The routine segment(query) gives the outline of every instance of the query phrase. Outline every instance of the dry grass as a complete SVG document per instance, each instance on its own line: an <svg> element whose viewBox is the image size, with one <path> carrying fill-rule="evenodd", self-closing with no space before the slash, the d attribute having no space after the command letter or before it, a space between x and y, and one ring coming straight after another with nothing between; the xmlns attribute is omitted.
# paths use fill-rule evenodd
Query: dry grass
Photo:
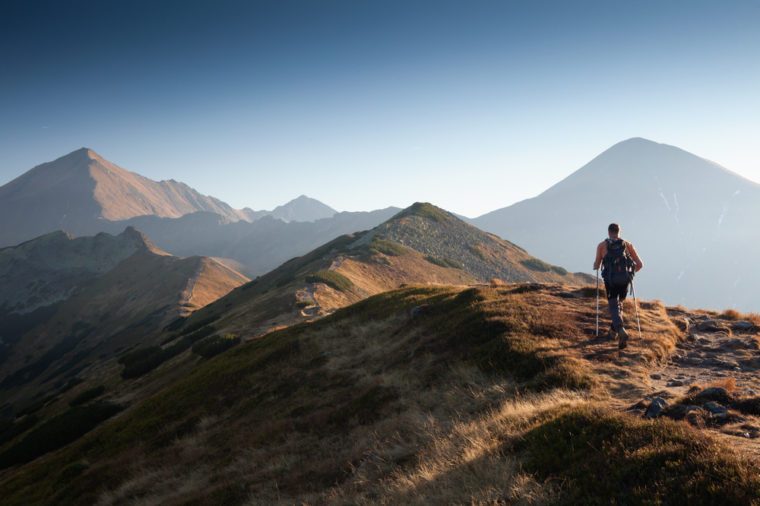
<svg viewBox="0 0 760 506"><path fill-rule="evenodd" d="M756 326L760 326L760 314L756 313L742 313L733 309L728 309L719 314L718 316L723 319L731 321L740 321L740 320L752 322Z"/></svg>
<svg viewBox="0 0 760 506"><path fill-rule="evenodd" d="M0 484L0 492L10 505L39 501L111 504L431 504L535 504L555 502L576 493L579 487L558 472L526 472L523 440L552 423L569 413L586 413L650 364L667 356L680 334L660 303L641 304L643 341L634 343L626 357L605 359L615 346L593 340L594 307L583 289L537 285L510 285L477 289L413 287L376 296L312 324L290 328L240 346L206 362L189 375L123 416L51 458L33 463ZM605 429L610 441L618 441L630 418L614 418ZM62 480L62 463L85 458L90 464ZM641 465L635 452L628 456L615 453L616 465L635 470ZM422 306L427 308L414 317L409 309ZM673 488L661 492L672 499ZM592 472L606 472L601 465Z"/></svg>

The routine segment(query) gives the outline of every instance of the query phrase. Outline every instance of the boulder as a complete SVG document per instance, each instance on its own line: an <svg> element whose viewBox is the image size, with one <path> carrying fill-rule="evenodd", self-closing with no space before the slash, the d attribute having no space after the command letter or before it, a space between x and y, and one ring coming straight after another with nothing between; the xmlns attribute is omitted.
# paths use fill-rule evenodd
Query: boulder
<svg viewBox="0 0 760 506"><path fill-rule="evenodd" d="M668 405L667 401L661 397L655 397L651 402L647 408L644 414L644 418L655 418L661 415L663 411Z"/></svg>
<svg viewBox="0 0 760 506"><path fill-rule="evenodd" d="M430 308L429 304L425 304L417 306L416 306L411 309L410 314L411 318L416 318L425 314L429 311Z"/></svg>
<svg viewBox="0 0 760 506"><path fill-rule="evenodd" d="M704 404L704 408L708 411L714 415L725 415L727 412L727 408L724 406L714 401L709 401Z"/></svg>
<svg viewBox="0 0 760 506"><path fill-rule="evenodd" d="M707 319L700 322L696 325L696 330L704 332L730 332L730 327L725 323L717 320L711 319Z"/></svg>
<svg viewBox="0 0 760 506"><path fill-rule="evenodd" d="M735 330L740 331L751 331L755 329L755 325L753 322L747 321L737 321L732 324L732 328Z"/></svg>

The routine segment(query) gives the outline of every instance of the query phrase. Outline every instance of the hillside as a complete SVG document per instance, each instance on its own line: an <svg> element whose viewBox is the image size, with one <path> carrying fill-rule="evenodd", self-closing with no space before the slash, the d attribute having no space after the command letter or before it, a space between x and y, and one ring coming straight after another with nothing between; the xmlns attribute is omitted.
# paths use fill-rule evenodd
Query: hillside
<svg viewBox="0 0 760 506"><path fill-rule="evenodd" d="M452 215L429 204L416 204L369 231L342 236L216 299L241 281L229 267L207 259L202 261L196 257L182 260L146 251L135 254L55 308L42 324L24 333L0 373L8 375L6 398L13 404L4 406L14 416L35 407L47 418L62 413L70 396L104 384L119 398L141 399L193 370L197 364L196 346L224 347L254 339L273 331L305 321L313 321L355 302L405 284L448 285L461 286L486 282L498 275L506 281L553 281L577 284L587 282L589 277L572 275L533 258L514 245L471 227ZM192 279L191 273L220 271L228 275ZM31 369L21 362L25 350L34 350ZM68 378L83 384L67 395ZM427 241L408 241L409 237L425 233ZM29 402L42 391L48 392L38 403ZM219 290L202 299L201 291ZM43 376L44 370L60 371Z"/></svg>
<svg viewBox="0 0 760 506"><path fill-rule="evenodd" d="M215 198L202 195L183 183L172 180L156 182L111 163L90 149L82 148L53 161L39 165L0 188L0 246L14 245L40 235L62 229L78 234L92 234L100 231L99 222L124 220L138 216L178 217L189 213L205 211L215 213L231 221L248 219L247 212L236 210Z"/></svg>
<svg viewBox="0 0 760 506"><path fill-rule="evenodd" d="M621 223L624 236L635 244L646 265L637 280L640 294L687 306L719 308L733 307L746 311L760 311L754 289L760 281L760 272L752 266L760 251L760 185L743 178L714 163L672 146L637 138L622 142L612 147L566 178L536 197L490 213L473 220L478 227L509 238L541 258L574 270L590 272L595 246L606 237L606 227L611 222Z"/></svg>
<svg viewBox="0 0 760 506"><path fill-rule="evenodd" d="M9 308L2 316L0 359L0 389L3 401L2 409L17 411L38 394L53 395L65 388L69 380L80 381L91 373L90 366L99 365L119 351L136 343L146 344L167 324L179 317L183 317L226 294L249 279L212 259L199 257L177 258L158 250L132 228L115 237L103 234L93 237L72 239L62 234L52 234L19 246L0 251L0 270L3 287L4 307Z"/></svg>
<svg viewBox="0 0 760 506"><path fill-rule="evenodd" d="M278 331L200 363L197 368L141 402L107 395L80 412L89 425L105 402L119 402L123 413L61 450L0 473L0 491L6 504L117 504L136 501L166 504L244 504L343 503L347 504L460 503L629 503L750 504L760 499L757 458L752 452L753 439L729 434L732 426L757 424L756 397L746 397L750 385L740 384L721 404L730 403L729 416L713 417L708 399L723 388L690 390L689 397L671 398L667 416L644 418L636 401L662 395L649 376L684 344L719 326L741 340L757 340L757 327L739 325L735 315L686 314L648 301L641 306L643 340L634 339L626 353L619 353L611 343L593 339L593 290L557 285L517 284L499 287L410 287L375 296L318 321ZM37 454L46 434L66 420L58 419L44 430L33 431L0 449L0 466L25 461ZM691 403L696 417L673 420ZM691 320L697 335L683 328L684 317Z"/></svg>
<svg viewBox="0 0 760 506"><path fill-rule="evenodd" d="M594 280L588 276L567 273L563 268L547 264L529 255L519 247L467 224L451 214L430 204L417 203L370 230L342 236L300 257L287 261L281 266L238 289L193 316L191 322L212 318L216 320L215 327L249 338L279 327L318 317L372 295L408 284L450 284L461 285L489 282L493 279L509 282L559 282L571 284L584 284Z"/></svg>

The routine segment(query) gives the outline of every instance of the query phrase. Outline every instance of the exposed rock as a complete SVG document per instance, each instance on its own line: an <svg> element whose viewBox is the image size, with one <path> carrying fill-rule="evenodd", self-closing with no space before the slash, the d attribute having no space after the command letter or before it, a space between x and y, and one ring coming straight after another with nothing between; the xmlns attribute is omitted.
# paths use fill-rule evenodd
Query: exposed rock
<svg viewBox="0 0 760 506"><path fill-rule="evenodd" d="M739 365L736 361L711 357L703 361L703 366L713 367L723 369L741 370Z"/></svg>
<svg viewBox="0 0 760 506"><path fill-rule="evenodd" d="M730 333L730 327L726 324L720 321L712 319L707 319L697 324L696 327L698 331L709 332L723 332Z"/></svg>
<svg viewBox="0 0 760 506"><path fill-rule="evenodd" d="M667 401L661 397L655 397L651 402L647 408L644 414L644 418L655 418L661 415L663 411L668 405Z"/></svg>
<svg viewBox="0 0 760 506"><path fill-rule="evenodd" d="M709 401L704 404L704 408L711 413L715 415L725 415L727 412L727 408L724 406L714 401Z"/></svg>
<svg viewBox="0 0 760 506"><path fill-rule="evenodd" d="M655 374L650 374L650 378L655 380L659 380L662 379L662 376L663 375L654 373Z"/></svg>
<svg viewBox="0 0 760 506"><path fill-rule="evenodd" d="M737 321L732 324L732 328L735 330L742 331L750 331L755 329L755 324L749 321Z"/></svg>
<svg viewBox="0 0 760 506"><path fill-rule="evenodd" d="M739 349L752 349L756 347L756 343L753 341L749 341L745 339L737 338L732 338L724 341L719 344L722 349L728 349L732 350Z"/></svg>
<svg viewBox="0 0 760 506"><path fill-rule="evenodd" d="M425 304L417 306L416 306L411 309L410 314L411 318L416 318L420 316L429 312L430 307L429 304Z"/></svg>
<svg viewBox="0 0 760 506"><path fill-rule="evenodd" d="M673 379L669 381L668 380L667 386L670 387L683 386L685 385L684 381L682 381L677 379Z"/></svg>

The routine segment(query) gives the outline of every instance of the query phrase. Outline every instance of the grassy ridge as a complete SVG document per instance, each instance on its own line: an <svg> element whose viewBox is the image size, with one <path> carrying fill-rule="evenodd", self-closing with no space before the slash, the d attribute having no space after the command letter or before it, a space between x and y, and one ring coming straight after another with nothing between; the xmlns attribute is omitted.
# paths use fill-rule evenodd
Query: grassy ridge
<svg viewBox="0 0 760 506"><path fill-rule="evenodd" d="M730 501L752 498L757 483L745 462L669 422L645 422L594 408L587 397L598 387L589 367L556 352L585 338L582 318L567 295L532 285L500 288L413 287L373 296L314 323L295 326L233 348L202 363L194 372L58 453L31 463L0 481L0 494L8 505L50 502L61 504L90 504L106 497L111 504L135 499L170 504L243 504L251 498L264 503L343 502L357 504L516 502L531 497L538 502L609 503L611 497L627 502L678 503L684 493L697 505L721 496ZM695 493L687 492L678 480L679 466L688 471ZM598 475L606 477L604 486L596 485Z"/></svg>

